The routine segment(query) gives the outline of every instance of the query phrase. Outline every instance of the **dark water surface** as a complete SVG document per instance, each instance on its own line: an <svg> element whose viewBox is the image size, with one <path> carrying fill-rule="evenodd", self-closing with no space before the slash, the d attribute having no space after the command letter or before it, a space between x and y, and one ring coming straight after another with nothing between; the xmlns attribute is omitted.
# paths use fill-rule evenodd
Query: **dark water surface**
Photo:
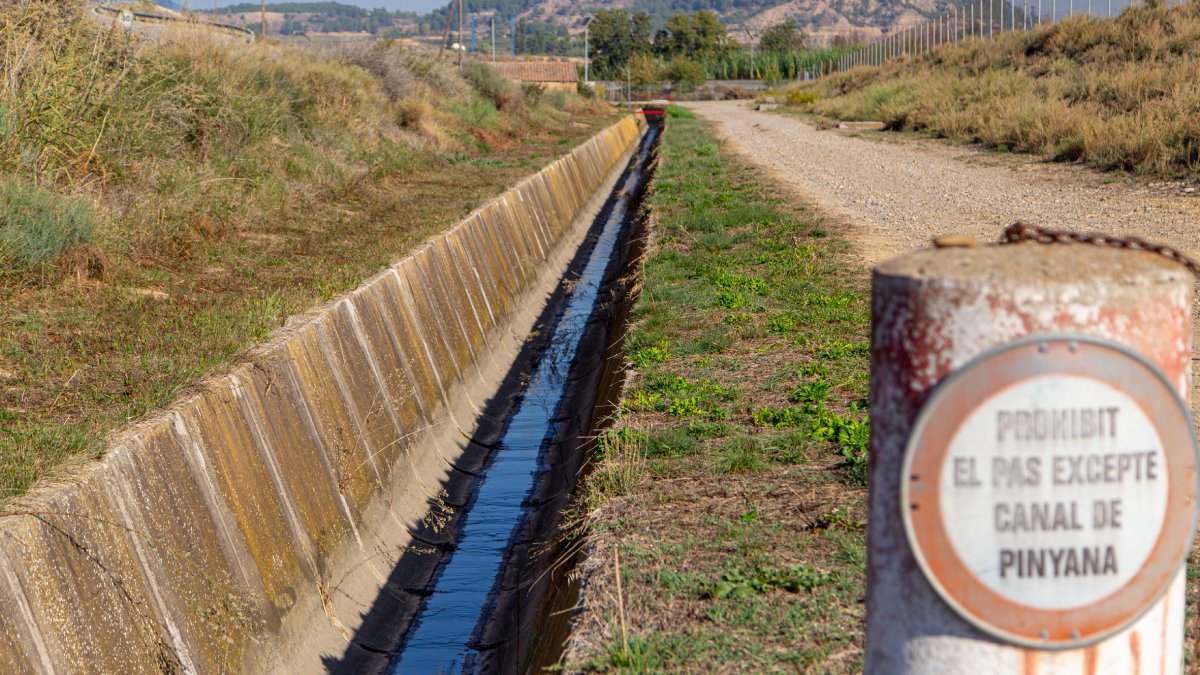
<svg viewBox="0 0 1200 675"><path fill-rule="evenodd" d="M523 504L544 466L544 450L557 439L558 425L554 415L562 405L570 371L589 320L595 311L601 288L631 216L630 209L659 128L651 127L641 142L636 161L617 187L616 198L580 277L566 299L564 307L517 408L509 420L469 512L465 514L456 547L442 571L398 658L388 668L389 675L460 672L474 651L469 647L492 593L496 578L515 529L520 525L525 510Z"/></svg>

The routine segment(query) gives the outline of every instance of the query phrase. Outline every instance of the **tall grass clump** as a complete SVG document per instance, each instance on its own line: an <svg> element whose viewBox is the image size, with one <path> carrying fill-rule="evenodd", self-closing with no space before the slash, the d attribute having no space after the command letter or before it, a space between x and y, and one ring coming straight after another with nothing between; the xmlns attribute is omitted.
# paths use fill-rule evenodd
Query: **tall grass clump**
<svg viewBox="0 0 1200 675"><path fill-rule="evenodd" d="M884 122L890 129L929 132L943 137L1034 154L1061 161L1082 161L1098 168L1169 177L1193 176L1200 172L1200 22L1200 6L1192 3L1169 7L1158 1L1128 8L1113 20L1080 15L1027 32L1006 33L991 40L967 39L959 48L944 48L925 59L852 69L800 87L818 98L802 106L817 113L840 119L871 119Z"/></svg>
<svg viewBox="0 0 1200 675"><path fill-rule="evenodd" d="M47 192L18 179L0 179L0 275L48 263L69 247L91 242L95 228L95 216L88 200L62 196Z"/></svg>
<svg viewBox="0 0 1200 675"><path fill-rule="evenodd" d="M499 110L506 111L512 110L521 104L523 97L521 87L501 76L497 71L486 64L478 61L473 61L464 68L463 74L467 81L482 95L491 100Z"/></svg>

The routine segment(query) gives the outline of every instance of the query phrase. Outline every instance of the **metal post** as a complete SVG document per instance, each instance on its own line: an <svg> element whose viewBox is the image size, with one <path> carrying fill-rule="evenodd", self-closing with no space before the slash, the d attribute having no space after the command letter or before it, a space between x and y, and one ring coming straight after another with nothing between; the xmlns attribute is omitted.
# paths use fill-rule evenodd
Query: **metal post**
<svg viewBox="0 0 1200 675"><path fill-rule="evenodd" d="M496 38L495 25L495 16L493 15L490 20L491 38L491 45L492 61L493 67L496 63L496 43L495 36ZM585 70L586 72L586 65Z"/></svg>
<svg viewBox="0 0 1200 675"><path fill-rule="evenodd" d="M463 30L463 0L458 0L458 29L457 33L458 53L458 65L461 70L463 64L463 42L462 38Z"/></svg>
<svg viewBox="0 0 1200 675"><path fill-rule="evenodd" d="M588 17L585 21L585 79L584 77L585 84L590 82L590 68L589 45L589 41L590 23L591 17Z"/></svg>
<svg viewBox="0 0 1200 675"><path fill-rule="evenodd" d="M997 672L1173 675L1183 670L1186 571L1183 564L1192 533L1195 457L1187 411L1190 390L1192 281L1178 266L1146 255L1096 247L1025 245L926 249L876 265L872 280L871 459L868 502L865 673L952 673ZM1071 485L1053 478L1046 467L1073 458L1113 456L1127 447L1150 448L1157 471L1135 483ZM1097 437L1033 432L1034 416L1066 415L1082 414L1084 406L1108 407L1116 424ZM1056 533L1012 526L1011 514L1028 495L1078 511L1080 518ZM1051 579L1049 552L1083 556L1082 550L1103 552L1114 563L1106 572ZM1017 565L1015 551L1046 556L1046 574ZM1123 502L1123 527L1105 525L1103 501ZM999 431L1019 415L1027 419L1029 432ZM1180 472L1184 494L1172 497L1168 482ZM1015 458L1037 457L1032 475ZM1138 587L1120 599L1106 589ZM1183 434L1179 446L1165 438Z"/></svg>
<svg viewBox="0 0 1200 675"><path fill-rule="evenodd" d="M755 52L754 37L750 29L744 29L750 41L751 71L751 80L755 80Z"/></svg>
<svg viewBox="0 0 1200 675"><path fill-rule="evenodd" d="M473 11L470 15L470 33L471 37L470 46L470 51L473 55L476 51L476 29L475 14Z"/></svg>
<svg viewBox="0 0 1200 675"><path fill-rule="evenodd" d="M515 14L511 20L510 26L511 38L511 45L512 55L515 56L516 54L516 19Z"/></svg>
<svg viewBox="0 0 1200 675"><path fill-rule="evenodd" d="M260 38L265 40L266 34L267 25L266 16L266 0L262 0L261 5L261 15Z"/></svg>

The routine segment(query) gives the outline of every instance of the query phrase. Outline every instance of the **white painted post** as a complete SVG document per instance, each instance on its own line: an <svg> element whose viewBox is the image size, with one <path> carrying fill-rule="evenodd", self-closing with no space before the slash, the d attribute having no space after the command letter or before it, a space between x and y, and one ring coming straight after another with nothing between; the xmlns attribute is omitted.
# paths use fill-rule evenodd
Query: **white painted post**
<svg viewBox="0 0 1200 675"><path fill-rule="evenodd" d="M1152 254L1091 246L1024 244L920 250L875 267L872 284L871 447L868 528L865 672L906 674L1177 675L1183 666L1185 560L1195 523L1195 443L1190 419L1192 275L1180 266ZM1156 470L1121 482L1105 482L1102 472L1068 483L1068 461L1083 465L1137 447ZM1093 404L1112 415L1108 431L1051 429L1048 415L1081 418ZM1014 511L1044 507L1060 510L1059 526L1021 527ZM1049 550L1062 559L1089 555L1095 546L1091 567L1043 563ZM1113 502L1121 504L1124 523L1115 526L1106 520Z"/></svg>

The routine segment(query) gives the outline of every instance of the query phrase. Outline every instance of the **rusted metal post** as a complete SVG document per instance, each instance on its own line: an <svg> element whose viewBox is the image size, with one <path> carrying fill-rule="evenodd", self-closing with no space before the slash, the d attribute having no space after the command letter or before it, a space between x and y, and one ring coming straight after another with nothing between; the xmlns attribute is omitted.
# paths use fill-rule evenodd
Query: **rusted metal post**
<svg viewBox="0 0 1200 675"><path fill-rule="evenodd" d="M1182 670L1184 579L1183 562L1195 525L1196 465L1195 442L1187 404L1190 390L1192 276L1185 268L1150 253L1082 245L1021 245L927 249L882 263L874 269L871 386L871 455L868 530L866 673L1176 674ZM1070 464L1102 466L1109 456L1142 457L1142 474L1079 472L1081 484L1072 486ZM1059 512L1060 519L1014 518L1041 509ZM1104 412L1072 413L1102 399ZM1064 562L1079 553L1084 563Z"/></svg>

